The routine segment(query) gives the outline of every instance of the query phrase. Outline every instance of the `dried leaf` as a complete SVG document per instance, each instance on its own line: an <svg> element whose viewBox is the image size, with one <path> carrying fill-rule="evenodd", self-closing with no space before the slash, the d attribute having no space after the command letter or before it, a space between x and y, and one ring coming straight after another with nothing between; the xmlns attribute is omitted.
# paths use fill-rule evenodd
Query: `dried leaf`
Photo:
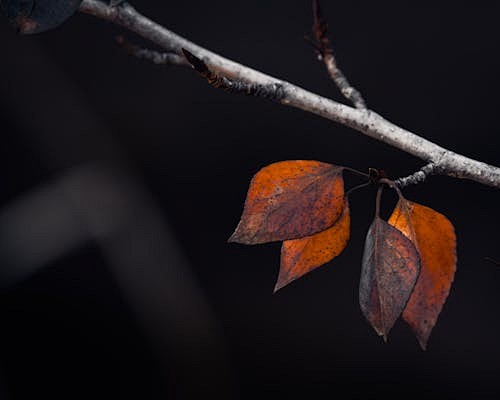
<svg viewBox="0 0 500 400"><path fill-rule="evenodd" d="M445 216L427 207L407 200L401 197L388 222L399 230L414 243L420 255L421 261L421 271L413 292L403 313L404 320L408 323L415 334L422 348L426 348L429 337L449 293L456 269L456 239L453 225Z"/></svg>
<svg viewBox="0 0 500 400"><path fill-rule="evenodd" d="M1 0L0 3L7 17L20 33L27 34L37 33L52 29L60 25L77 11L82 0Z"/></svg>
<svg viewBox="0 0 500 400"><path fill-rule="evenodd" d="M386 339L389 332L397 319L401 314L415 285L420 269L420 260L416 249L412 242L398 230L377 216L369 229L366 240L363 257L359 293L359 299L362 312L378 334Z"/></svg>
<svg viewBox="0 0 500 400"><path fill-rule="evenodd" d="M350 234L350 215L348 203L346 198L342 214L338 220L331 228L311 236L300 239L284 241L281 250L281 264L278 279L275 288L275 292L289 283L297 279L316 268L330 261L341 253L346 246L348 242Z"/></svg>
<svg viewBox="0 0 500 400"><path fill-rule="evenodd" d="M272 164L263 168L253 177L247 196L242 217L238 226L229 241L247 244L253 244L301 238L315 234L331 227L340 218L344 204L344 187L342 175L342 167L332 165L316 161L285 161Z"/></svg>

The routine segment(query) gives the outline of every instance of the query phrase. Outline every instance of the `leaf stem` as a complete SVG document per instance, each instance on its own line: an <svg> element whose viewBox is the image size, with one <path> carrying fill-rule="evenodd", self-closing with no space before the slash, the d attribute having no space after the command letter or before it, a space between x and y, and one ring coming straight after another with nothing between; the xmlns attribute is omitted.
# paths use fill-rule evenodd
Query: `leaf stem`
<svg viewBox="0 0 500 400"><path fill-rule="evenodd" d="M352 193L355 191L364 187L366 187L372 184L372 182L370 181L356 186L350 189L346 192L345 197L347 197Z"/></svg>
<svg viewBox="0 0 500 400"><path fill-rule="evenodd" d="M383 190L384 186L382 185L381 184L378 188L376 198L376 218L379 218L380 216L380 207L381 197Z"/></svg>
<svg viewBox="0 0 500 400"><path fill-rule="evenodd" d="M387 186L396 191L399 197L404 199L404 198L400 189L396 183L392 180L387 178L381 178L380 180L379 178L379 183L387 185Z"/></svg>

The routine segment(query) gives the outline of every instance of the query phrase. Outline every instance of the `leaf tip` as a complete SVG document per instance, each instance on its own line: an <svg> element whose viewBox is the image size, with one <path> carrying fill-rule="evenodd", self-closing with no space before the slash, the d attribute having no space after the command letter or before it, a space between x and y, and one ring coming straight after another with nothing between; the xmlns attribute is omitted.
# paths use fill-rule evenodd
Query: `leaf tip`
<svg viewBox="0 0 500 400"><path fill-rule="evenodd" d="M242 231L237 228L233 233L228 239L227 242L230 243L235 243L244 244L248 245L255 244L251 239L253 239L244 231Z"/></svg>
<svg viewBox="0 0 500 400"><path fill-rule="evenodd" d="M240 224L238 224L238 225L236 228L227 240L227 243L241 243L241 235Z"/></svg>
<svg viewBox="0 0 500 400"><path fill-rule="evenodd" d="M277 283L274 288L273 290L273 294L276 294L283 286L278 285L278 283Z"/></svg>
<svg viewBox="0 0 500 400"><path fill-rule="evenodd" d="M427 349L428 337L424 338L425 337L418 337L417 335L417 339L419 344L422 351L426 351Z"/></svg>
<svg viewBox="0 0 500 400"><path fill-rule="evenodd" d="M284 277L280 274L274 288L273 293L274 294L278 291L293 281L289 279L285 277Z"/></svg>

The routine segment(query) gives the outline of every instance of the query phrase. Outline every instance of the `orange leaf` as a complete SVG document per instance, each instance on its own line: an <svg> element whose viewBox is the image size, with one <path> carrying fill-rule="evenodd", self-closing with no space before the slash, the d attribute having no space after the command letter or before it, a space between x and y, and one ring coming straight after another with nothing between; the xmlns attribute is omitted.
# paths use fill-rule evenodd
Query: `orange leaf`
<svg viewBox="0 0 500 400"><path fill-rule="evenodd" d="M376 332L386 340L387 335L402 312L414 287L420 268L420 260L416 249L412 242L399 231L377 216L370 227L367 235L363 257L359 293L359 298L361 310Z"/></svg>
<svg viewBox="0 0 500 400"><path fill-rule="evenodd" d="M343 208L344 188L342 174L342 167L332 165L316 161L299 161L285 161L272 164L263 168L253 177L247 196L242 217L238 226L229 241L247 244L253 244L284 240L301 238L315 234L333 226L340 216Z"/></svg>
<svg viewBox="0 0 500 400"><path fill-rule="evenodd" d="M346 246L350 235L350 215L348 203L346 198L341 217L338 220L331 228L311 236L300 239L284 241L281 250L281 264L278 279L274 290L275 292L289 283L297 279L316 268L330 261L341 253Z"/></svg>
<svg viewBox="0 0 500 400"><path fill-rule="evenodd" d="M453 225L445 216L427 207L407 200L401 197L388 222L398 229L415 244L421 259L421 271L413 292L403 313L404 320L408 323L415 334L422 348L425 349L430 335L449 293L456 269L456 239Z"/></svg>

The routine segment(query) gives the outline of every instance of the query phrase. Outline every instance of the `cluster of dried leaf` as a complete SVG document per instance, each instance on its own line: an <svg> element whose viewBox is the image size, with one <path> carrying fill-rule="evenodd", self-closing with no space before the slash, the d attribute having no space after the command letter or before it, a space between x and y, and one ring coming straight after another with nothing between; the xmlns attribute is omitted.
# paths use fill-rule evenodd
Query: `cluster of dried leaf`
<svg viewBox="0 0 500 400"><path fill-rule="evenodd" d="M373 182L379 186L376 204L376 215L367 235L362 262L359 295L361 310L376 332L385 339L396 321L401 315L414 332L422 348L426 348L428 339L450 290L456 267L456 239L453 226L445 216L425 206L406 200L393 182L385 178L376 178ZM283 240L280 269L275 291L339 255L346 246L350 235L350 214L348 196L344 190L343 172L346 168L316 161L297 160L274 163L262 169L253 177L247 196L241 220L229 241L246 244L256 244ZM379 217L380 197L384 184L395 189L400 197L389 220L385 221Z"/></svg>

